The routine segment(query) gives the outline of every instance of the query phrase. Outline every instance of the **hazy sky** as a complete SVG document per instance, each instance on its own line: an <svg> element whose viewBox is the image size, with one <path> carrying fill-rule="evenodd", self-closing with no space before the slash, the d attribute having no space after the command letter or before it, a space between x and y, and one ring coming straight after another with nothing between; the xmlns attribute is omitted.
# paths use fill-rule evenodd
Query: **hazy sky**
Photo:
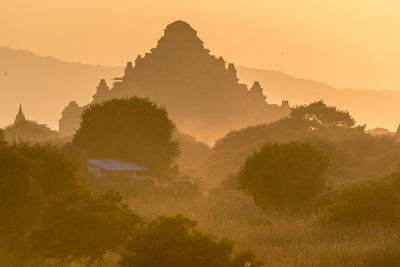
<svg viewBox="0 0 400 267"><path fill-rule="evenodd" d="M110 0L0 0L0 46L27 49L41 55L50 55L65 60L96 64L121 65L154 47L166 25L178 19L186 20L195 28L211 52L239 65L283 71L301 78L307 78L326 82L338 87L343 87L400 90L400 0L273 0L203 0L199 1L181 0L160 1Z"/></svg>

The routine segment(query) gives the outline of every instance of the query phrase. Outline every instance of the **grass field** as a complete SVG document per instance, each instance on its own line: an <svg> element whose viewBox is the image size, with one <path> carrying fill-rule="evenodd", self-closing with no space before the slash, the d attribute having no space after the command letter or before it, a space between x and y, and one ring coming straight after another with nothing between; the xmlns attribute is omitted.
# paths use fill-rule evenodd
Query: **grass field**
<svg viewBox="0 0 400 267"><path fill-rule="evenodd" d="M188 200L171 199L167 200L141 199L130 199L130 206L138 213L149 219L153 218L160 214L170 215L183 214L192 218L199 222L199 229L213 234L218 237L226 237L235 241L238 249L250 249L255 251L259 257L265 261L267 266L400 266L399 232L400 227L392 225L375 224L358 226L345 226L323 225L318 220L318 212L270 211L263 211L255 206L250 198L238 191L218 191L204 198Z"/></svg>

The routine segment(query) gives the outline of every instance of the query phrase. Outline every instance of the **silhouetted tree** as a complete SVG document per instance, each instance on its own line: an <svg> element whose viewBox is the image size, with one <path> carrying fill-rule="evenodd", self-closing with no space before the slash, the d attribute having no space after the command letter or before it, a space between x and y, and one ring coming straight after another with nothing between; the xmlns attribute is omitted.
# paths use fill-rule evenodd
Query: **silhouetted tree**
<svg viewBox="0 0 400 267"><path fill-rule="evenodd" d="M18 149L14 146L4 143L0 143L0 222L0 248L13 250L21 248L17 246L22 244L23 237L35 221L40 211L43 204L43 200L40 188L37 181L42 174L43 176L43 170L39 163L28 158Z"/></svg>
<svg viewBox="0 0 400 267"><path fill-rule="evenodd" d="M122 254L121 266L150 267L184 267L188 266L195 267L258 267L264 264L260 261L256 260L254 253L248 251L233 255L234 242L225 239L217 240L214 236L200 232L195 230L196 222L181 215L170 217L161 216L142 227L136 229L127 244Z"/></svg>
<svg viewBox="0 0 400 267"><path fill-rule="evenodd" d="M175 125L168 117L166 109L158 106L149 100L136 97L126 99L115 99L98 104L93 105L86 109L82 116L81 127L74 136L73 143L82 148L88 153L89 157L104 158L120 158L138 163L148 168L155 173L163 178L171 175L173 161L179 154L178 144L172 140L172 136L175 129Z"/></svg>
<svg viewBox="0 0 400 267"><path fill-rule="evenodd" d="M283 144L276 143L272 144L265 144L262 148L247 159L239 174L239 186L244 192L253 197L254 201L260 206L265 208L275 204L279 205L291 203L304 200L321 190L325 182L325 178L324 173L329 164L329 159L328 154L307 143L300 144L292 141L291 143Z"/></svg>
<svg viewBox="0 0 400 267"><path fill-rule="evenodd" d="M132 231L142 219L131 211L126 205L122 203L122 197L116 193L110 192L104 195L96 196L86 193L66 192L58 195L53 198L43 212L38 225L29 233L28 238L31 252L40 258L77 259L84 257L89 257L88 265L94 263L101 258L104 253L109 250L113 250L125 243L127 238Z"/></svg>
<svg viewBox="0 0 400 267"><path fill-rule="evenodd" d="M13 144L12 146L17 149L26 157L36 162L40 167L42 171L41 175L36 177L36 181L45 196L49 197L60 192L74 190L78 189L78 185L76 175L76 167L73 162L67 159L62 149L49 145L39 145L39 144L31 146L25 143L20 144Z"/></svg>
<svg viewBox="0 0 400 267"><path fill-rule="evenodd" d="M294 119L301 119L310 122L310 125L317 129L333 127L352 127L355 125L355 121L350 115L347 111L339 111L336 107L332 106L328 106L321 100L316 102L306 105L297 106L291 110L290 117Z"/></svg>
<svg viewBox="0 0 400 267"><path fill-rule="evenodd" d="M325 223L346 224L355 224L379 222L394 222L396 217L396 213L398 209L399 191L400 173L395 173L388 177L375 178L349 185L335 193L330 202L322 214L321 218L321 222Z"/></svg>
<svg viewBox="0 0 400 267"><path fill-rule="evenodd" d="M0 142L6 141L5 140L4 130L0 128Z"/></svg>

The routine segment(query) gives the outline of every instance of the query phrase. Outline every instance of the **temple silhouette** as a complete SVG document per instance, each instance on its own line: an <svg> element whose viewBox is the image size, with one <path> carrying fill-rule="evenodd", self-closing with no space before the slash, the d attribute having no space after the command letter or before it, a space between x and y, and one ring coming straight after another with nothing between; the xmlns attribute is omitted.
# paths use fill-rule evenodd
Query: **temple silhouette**
<svg viewBox="0 0 400 267"><path fill-rule="evenodd" d="M209 50L205 48L197 33L188 23L179 20L167 26L156 47L151 50L143 56L139 55L133 64L128 62L122 77L115 78L111 88L107 85L105 80L101 80L93 97L92 104L115 98L134 96L146 97L160 105L166 106L170 117L175 121L179 130L190 134L204 141L211 142L224 135L231 130L253 125L275 121L289 114L290 109L288 101L283 101L282 105L268 104L260 83L256 81L251 88L239 81L234 64L228 63L222 58L211 55ZM80 115L84 108L72 101L63 111L59 123L60 135L65 136L72 135L79 126Z"/></svg>
<svg viewBox="0 0 400 267"><path fill-rule="evenodd" d="M23 112L21 103L20 103L18 112L15 117L14 124L5 127L4 132L6 140L18 142L22 141L37 142L43 142L56 139L60 136L57 132L52 130L44 124L40 124L32 120L28 120Z"/></svg>

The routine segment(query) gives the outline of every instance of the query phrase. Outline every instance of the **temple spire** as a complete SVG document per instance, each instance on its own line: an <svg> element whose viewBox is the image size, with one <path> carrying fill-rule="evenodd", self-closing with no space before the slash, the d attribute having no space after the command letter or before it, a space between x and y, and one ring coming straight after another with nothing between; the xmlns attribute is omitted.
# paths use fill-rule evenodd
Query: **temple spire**
<svg viewBox="0 0 400 267"><path fill-rule="evenodd" d="M19 108L19 110L17 114L15 119L14 124L19 124L17 123L25 122L26 120L25 116L22 110L22 106L20 103Z"/></svg>

